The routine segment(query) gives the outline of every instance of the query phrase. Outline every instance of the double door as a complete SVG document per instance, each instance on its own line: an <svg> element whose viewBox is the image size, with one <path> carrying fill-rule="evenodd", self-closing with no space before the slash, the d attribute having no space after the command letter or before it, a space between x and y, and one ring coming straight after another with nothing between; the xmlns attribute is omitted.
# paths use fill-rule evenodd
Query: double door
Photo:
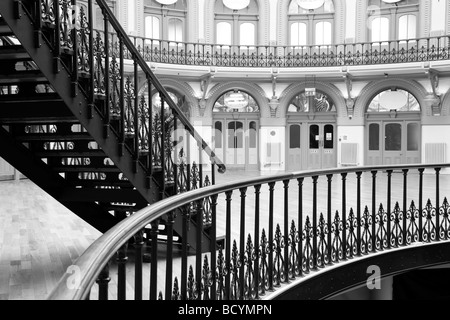
<svg viewBox="0 0 450 320"><path fill-rule="evenodd" d="M220 155L229 169L258 170L258 136L259 132L257 120L245 119L233 120L235 119L226 119L222 120L215 120L215 131L214 135L215 145L215 152L219 157Z"/></svg>
<svg viewBox="0 0 450 320"><path fill-rule="evenodd" d="M334 124L330 123L308 123L294 124L288 125L288 151L287 158L288 170L292 171L308 169L323 169L336 167L336 128Z"/></svg>
<svg viewBox="0 0 450 320"><path fill-rule="evenodd" d="M421 158L420 153L420 121L381 121L369 122L367 128L367 140L366 161L368 165L378 165L409 164L420 163Z"/></svg>

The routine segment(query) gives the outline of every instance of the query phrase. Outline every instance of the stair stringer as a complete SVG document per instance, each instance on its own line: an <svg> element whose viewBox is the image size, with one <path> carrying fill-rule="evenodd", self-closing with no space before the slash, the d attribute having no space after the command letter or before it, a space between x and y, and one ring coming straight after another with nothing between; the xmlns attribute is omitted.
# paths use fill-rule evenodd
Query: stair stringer
<svg viewBox="0 0 450 320"><path fill-rule="evenodd" d="M145 173L145 169L139 161L136 169L133 156L126 147L121 149L117 138L111 128L106 127L106 136L104 122L101 115L96 109L89 107L91 103L78 86L75 95L73 95L71 76L69 72L61 65L57 73L54 72L54 58L52 50L47 44L41 33L34 33L32 20L26 15L22 14L19 19L14 19L14 3L11 1L0 1L0 10L4 19L22 45L47 79L53 88L82 125L96 141L101 148L134 186L139 193L150 203L161 200L161 191L157 182L153 178L149 179ZM36 40L40 45L36 47Z"/></svg>

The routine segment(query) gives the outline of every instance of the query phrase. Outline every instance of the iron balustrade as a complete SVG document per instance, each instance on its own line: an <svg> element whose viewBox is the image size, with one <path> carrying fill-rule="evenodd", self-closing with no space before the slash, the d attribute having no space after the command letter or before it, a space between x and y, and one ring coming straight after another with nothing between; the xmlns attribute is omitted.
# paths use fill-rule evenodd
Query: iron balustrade
<svg viewBox="0 0 450 320"><path fill-rule="evenodd" d="M285 68L320 67L352 66L418 62L448 60L450 49L450 35L433 37L371 42L320 45L282 46L247 45L233 45L211 44L188 42L180 42L132 36L130 38L139 53L145 61L157 63L202 66L235 67L253 67L262 68L266 67ZM111 52L117 52L120 46L116 36L112 33ZM132 59L132 53L125 52L125 57Z"/></svg>
<svg viewBox="0 0 450 320"><path fill-rule="evenodd" d="M351 268L351 262L365 256L375 261L383 253L394 253L404 248L420 248L422 244L450 244L450 208L447 198L442 196L442 190L449 191L449 186L441 187L441 171L448 170L450 164L419 164L415 165L369 166L287 173L219 184L189 191L158 202L132 215L107 232L91 245L76 262L76 285L72 285L75 276L70 272L66 273L48 299L92 299L97 298L188 300L243 300L268 299L291 284L301 287L301 278L334 270L341 265ZM172 247L174 237L171 226L179 220L185 226L183 232L189 233L187 220L197 218L206 209L211 220L206 224L203 218L197 220L196 250L191 250L184 235L181 247ZM166 221L168 240L163 244L157 241L158 222L162 220ZM214 239L208 247L202 246L200 235L201 229L211 228L210 236ZM152 255L151 262L145 265L142 260L143 245ZM127 292L123 284L135 283L134 292ZM150 233L143 239L142 231L150 225ZM409 265L401 263L405 271ZM134 279L125 278L134 275Z"/></svg>
<svg viewBox="0 0 450 320"><path fill-rule="evenodd" d="M44 40L52 48L55 73L62 68L70 73L72 85L72 95L83 94L89 101L91 118L94 109L101 114L104 121L104 136L111 132L116 136L122 153L125 148L133 154L134 172L143 167L148 179L154 179L158 174L162 177L159 182L163 194L167 188L178 184L178 191L181 180L174 175L175 168L180 166L178 157L180 146L185 150L193 150L188 141L191 136L198 150L187 154L184 161L191 163L196 162L202 169L205 164L211 167L211 172L225 172L225 166L193 126L180 108L171 98L140 54L104 0L87 0L87 7L78 4L76 0L35 0L18 2L17 6L33 19L35 35L42 35ZM95 8L100 8L103 20L103 30L94 30ZM14 88L2 88L1 92L11 92ZM40 37L36 36L36 47L40 46ZM157 104L153 99L155 93L160 98ZM206 177L199 176L202 185ZM191 189L185 186L181 189Z"/></svg>

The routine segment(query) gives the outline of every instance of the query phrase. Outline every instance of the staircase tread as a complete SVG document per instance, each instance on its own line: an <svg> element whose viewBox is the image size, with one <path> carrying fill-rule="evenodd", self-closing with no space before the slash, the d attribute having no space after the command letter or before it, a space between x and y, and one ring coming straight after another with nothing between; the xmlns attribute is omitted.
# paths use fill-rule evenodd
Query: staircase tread
<svg viewBox="0 0 450 320"><path fill-rule="evenodd" d="M69 141L84 140L95 141L93 137L88 134L90 133L78 133L64 134L42 133L31 133L24 135L16 136L16 139L22 141Z"/></svg>
<svg viewBox="0 0 450 320"><path fill-rule="evenodd" d="M19 94L12 94L0 95L0 101L3 102L16 102L20 103L27 102L25 103L34 102L47 102L58 101L62 102L63 101L57 93L40 93L32 96L28 95L24 96Z"/></svg>

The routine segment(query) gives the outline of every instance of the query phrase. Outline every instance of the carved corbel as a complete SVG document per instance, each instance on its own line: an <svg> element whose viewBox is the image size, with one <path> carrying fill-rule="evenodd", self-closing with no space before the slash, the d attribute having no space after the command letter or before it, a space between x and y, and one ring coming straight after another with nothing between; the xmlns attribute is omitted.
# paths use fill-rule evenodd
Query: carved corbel
<svg viewBox="0 0 450 320"><path fill-rule="evenodd" d="M346 100L347 115L349 119L352 119L354 114L354 109L355 101L352 97L352 79L350 75L350 74L347 73L345 76L345 83L346 85L348 98Z"/></svg>
<svg viewBox="0 0 450 320"><path fill-rule="evenodd" d="M429 69L428 71L428 75L430 82L431 85L433 98L431 100L431 106L432 114L435 115L439 115L441 114L442 102L442 97L443 96L438 93L439 81L439 72L433 69Z"/></svg>
<svg viewBox="0 0 450 320"><path fill-rule="evenodd" d="M201 98L199 100L199 107L200 115L203 116L205 111L206 105L206 95L207 93L212 80L214 78L215 70L211 69L210 73L207 74L200 79Z"/></svg>

